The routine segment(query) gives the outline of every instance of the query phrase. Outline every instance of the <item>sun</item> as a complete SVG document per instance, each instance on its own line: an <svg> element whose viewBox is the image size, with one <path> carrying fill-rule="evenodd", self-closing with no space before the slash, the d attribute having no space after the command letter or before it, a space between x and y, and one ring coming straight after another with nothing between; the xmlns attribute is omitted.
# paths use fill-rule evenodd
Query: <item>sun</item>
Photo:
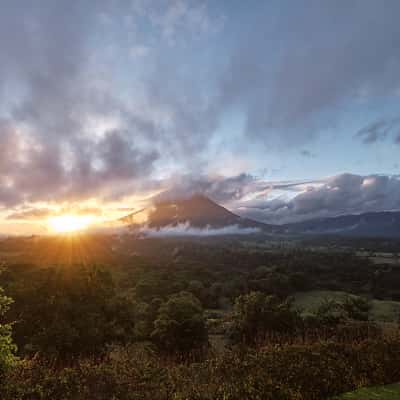
<svg viewBox="0 0 400 400"><path fill-rule="evenodd" d="M71 233L81 231L86 229L90 226L93 221L93 217L85 215L69 215L65 214L67 215L62 215L49 218L47 222L48 226L52 232L59 233Z"/></svg>

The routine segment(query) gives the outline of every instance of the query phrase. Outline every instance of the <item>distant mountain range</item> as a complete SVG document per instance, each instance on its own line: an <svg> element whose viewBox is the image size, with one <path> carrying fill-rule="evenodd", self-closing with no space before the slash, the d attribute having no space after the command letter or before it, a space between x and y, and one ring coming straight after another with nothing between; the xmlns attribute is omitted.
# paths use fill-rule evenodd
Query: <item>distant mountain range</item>
<svg viewBox="0 0 400 400"><path fill-rule="evenodd" d="M371 237L400 237L400 212L371 212L354 215L344 215L335 217L327 218L314 219L292 224L283 225L284 231L288 233L299 234L310 234L319 235L324 234L348 236Z"/></svg>
<svg viewBox="0 0 400 400"><path fill-rule="evenodd" d="M331 235L369 237L400 237L400 212L375 212L356 215L344 215L336 217L314 219L301 222L281 225L267 224L238 216L203 195L196 195L183 199L159 202L152 206L128 215L119 220L125 224L132 227L146 226L148 228L157 230L167 227L175 227L185 223L193 228L207 228L218 229L233 226L240 228L256 228L259 232L278 235Z"/></svg>

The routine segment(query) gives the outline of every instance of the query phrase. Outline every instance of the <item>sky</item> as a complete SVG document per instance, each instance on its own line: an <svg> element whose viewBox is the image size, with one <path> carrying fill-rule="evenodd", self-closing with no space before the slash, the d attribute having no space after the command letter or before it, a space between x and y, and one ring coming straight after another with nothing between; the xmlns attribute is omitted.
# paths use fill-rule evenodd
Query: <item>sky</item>
<svg viewBox="0 0 400 400"><path fill-rule="evenodd" d="M39 2L3 0L0 25L0 233L34 233L47 231L43 222L50 216L68 213L91 215L107 221L142 207L163 196L177 197L202 192L241 215L272 223L281 223L341 214L400 209L400 23L400 2L396 0L271 0L267 1L137 0L43 0Z"/></svg>

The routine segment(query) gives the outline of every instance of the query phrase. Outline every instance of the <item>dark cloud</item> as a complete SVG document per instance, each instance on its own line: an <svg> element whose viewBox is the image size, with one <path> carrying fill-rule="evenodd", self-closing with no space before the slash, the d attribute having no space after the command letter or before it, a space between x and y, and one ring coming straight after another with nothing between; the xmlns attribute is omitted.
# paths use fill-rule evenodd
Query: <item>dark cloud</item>
<svg viewBox="0 0 400 400"><path fill-rule="evenodd" d="M341 0L332 2L315 0L293 2L288 1L268 2L258 20L249 22L249 32L238 39L238 45L227 69L223 74L221 103L223 107L238 106L246 111L246 130L249 135L270 144L298 145L310 139L322 128L328 126L333 127L338 121L338 107L350 107L362 99L369 99L375 96L395 95L400 85L400 26L398 22L400 3L396 0L389 0L382 2L371 0Z"/></svg>
<svg viewBox="0 0 400 400"><path fill-rule="evenodd" d="M394 142L398 144L398 140L400 137L400 118L394 118L390 119L381 119L373 122L359 130L356 134L357 137L361 138L364 144L372 144L381 141L385 140L386 138L394 136Z"/></svg>
<svg viewBox="0 0 400 400"><path fill-rule="evenodd" d="M284 196L270 200L267 195L262 202L242 201L236 203L237 213L267 222L282 223L298 221L319 217L327 217L353 213L359 213L372 211L395 210L400 210L400 176L383 176L379 175L363 176L348 174L343 174L327 179L324 183L312 184L304 187L300 185L298 194L289 198Z"/></svg>
<svg viewBox="0 0 400 400"><path fill-rule="evenodd" d="M221 176L217 177L204 176L196 177L189 175L177 177L164 183L169 189L163 191L152 199L156 202L161 201L172 201L176 199L188 198L196 194L201 194L206 196L218 203L237 209L244 201L247 208L269 208L274 204L280 204L278 200L269 200L270 193L282 192L295 194L303 191L305 186L310 185L323 184L325 180L311 180L287 182L285 181L266 181L249 174L239 174L239 175L228 177ZM248 198L252 200L245 200Z"/></svg>
<svg viewBox="0 0 400 400"><path fill-rule="evenodd" d="M135 146L129 135L119 131L106 132L103 138L99 139L96 144L84 141L75 143L70 141L70 146L75 146L71 152L71 159L66 167L63 163L67 148L62 143L50 142L32 141L32 137L21 137L4 123L0 127L0 145L2 156L0 166L0 176L2 183L0 202L6 205L10 205L26 202L49 200L74 200L95 195L104 196L126 182L129 182L149 172L153 163L157 158L157 153L153 151L139 151Z"/></svg>
<svg viewBox="0 0 400 400"><path fill-rule="evenodd" d="M315 154L308 150L304 149L303 150L302 149L300 153L303 157L310 158L315 158L316 156Z"/></svg>
<svg viewBox="0 0 400 400"><path fill-rule="evenodd" d="M0 111L0 203L7 206L27 202L55 200L76 200L90 197L111 198L128 194L136 187L151 185L155 163L160 160L180 159L196 168L196 161L216 125L216 116L201 85L177 67L174 59L167 58L164 54L156 55L142 79L143 90L139 94L131 92L132 101L122 100L117 88L108 83L114 73L105 62L101 65L93 54L94 44L105 27L100 24L106 19L115 24L127 17L135 18L139 9L141 18L145 16L158 28L170 45L180 26L189 29L190 21L208 22L207 8L195 3L182 3L183 9L179 8L179 2L166 2L149 10L139 2L116 1L112 5L102 0L68 2L45 0L39 4L17 0L4 2L0 16L0 51L2 59L0 66L0 100L2 104Z"/></svg>
<svg viewBox="0 0 400 400"><path fill-rule="evenodd" d="M248 174L241 174L233 177L216 177L212 178L207 176L196 177L189 175L182 176L174 178L166 182L169 189L156 196L155 201L166 201L189 197L195 194L202 194L219 203L224 203L233 200L242 198L247 194L258 190L260 185L265 186L252 176Z"/></svg>
<svg viewBox="0 0 400 400"><path fill-rule="evenodd" d="M223 36L224 53L210 63L216 52L189 52L200 35L209 35L221 21L210 16L208 4L198 1L86 0L28 2L20 0L2 1L0 17L0 205L10 207L41 201L77 201L93 197L110 200L145 189L173 188L162 196L178 196L201 192L222 203L250 213L259 213L265 218L302 218L318 209L336 212L334 204L341 204L346 211L357 206L344 202L345 194L360 186L357 180L345 191L341 182L336 193L314 187L303 193L300 184L263 182L247 174L229 178L209 178L202 175L207 168L209 146L216 146L213 140L226 116L244 113L246 134L263 142L303 146L322 126L335 123L335 108L350 105L361 99L391 95L400 89L400 25L398 21L400 3L395 0L380 2L369 0L323 2L315 0L267 2L246 29L231 22L232 43ZM369 144L390 135L400 143L399 124L397 120L384 120L363 129L356 135ZM154 47L147 51L144 68L138 60L143 52L135 52L135 62L127 60L133 45ZM277 189L298 195L291 200L269 197ZM383 205L368 191L363 208ZM384 192L382 178L377 179L384 197L392 195L395 204L398 191ZM181 178L169 178L179 169L184 172ZM300 152L305 158L314 156L308 149ZM221 143L229 142L229 133L224 132ZM387 187L393 187L395 181L390 178ZM365 187L353 196L367 193ZM207 49L212 49L213 41L208 40ZM139 31L145 25L148 36ZM106 56L107 50L118 57Z"/></svg>
<svg viewBox="0 0 400 400"><path fill-rule="evenodd" d="M203 177L201 181L194 181L188 178L175 181L171 189L158 196L156 200L172 200L176 198L188 197L196 193L202 193L236 213L242 216L269 223L275 223L279 224L298 221L320 217L328 217L346 214L388 210L400 210L400 176L371 175L365 176L350 174L341 174L328 178L314 181L268 182L249 175L239 175L235 177L225 178L221 177L217 178Z"/></svg>

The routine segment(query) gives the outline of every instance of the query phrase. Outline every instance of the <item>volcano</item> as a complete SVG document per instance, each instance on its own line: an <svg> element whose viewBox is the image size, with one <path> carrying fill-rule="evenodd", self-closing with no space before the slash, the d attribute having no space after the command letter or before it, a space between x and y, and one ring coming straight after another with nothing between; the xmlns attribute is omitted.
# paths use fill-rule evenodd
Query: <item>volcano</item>
<svg viewBox="0 0 400 400"><path fill-rule="evenodd" d="M169 226L177 226L181 224L187 224L194 228L211 228L216 229L234 225L240 228L257 228L264 231L268 229L269 225L249 219L240 217L203 195L197 194L187 198L170 201L162 201L157 203L152 206L128 215L120 219L121 222L131 226L141 226L145 225L150 228L157 229Z"/></svg>

